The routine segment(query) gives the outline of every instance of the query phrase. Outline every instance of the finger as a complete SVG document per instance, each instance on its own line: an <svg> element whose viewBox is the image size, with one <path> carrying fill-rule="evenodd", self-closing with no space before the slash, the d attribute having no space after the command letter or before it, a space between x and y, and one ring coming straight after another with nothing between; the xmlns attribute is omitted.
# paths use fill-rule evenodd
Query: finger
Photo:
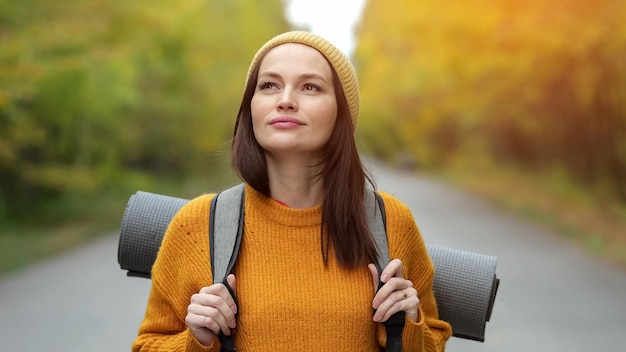
<svg viewBox="0 0 626 352"><path fill-rule="evenodd" d="M378 271L376 265L372 263L368 264L368 266L372 276L372 278L373 285L374 291L375 294L378 289L379 285L379 280Z"/></svg>
<svg viewBox="0 0 626 352"><path fill-rule="evenodd" d="M212 301L207 305L215 309L219 313L216 315L210 315L210 317L214 317L217 321L223 328L224 333L228 335L226 327L231 328L236 328L236 322L235 313L237 308L231 295L227 292L227 299L220 297L213 296L210 301Z"/></svg>
<svg viewBox="0 0 626 352"><path fill-rule="evenodd" d="M192 295L190 308L195 305L199 306L200 308L194 310L195 313L201 315L207 315L211 317L221 324L232 328L236 328L236 322L235 315L237 308L234 300L230 293L223 284L215 284L214 286L222 286L216 288L210 287L206 290L201 290L201 293ZM223 320L211 313L213 311L209 311L205 308L211 308L216 310L223 318Z"/></svg>
<svg viewBox="0 0 626 352"><path fill-rule="evenodd" d="M236 282L236 278L234 274L229 274L227 277L227 281L233 292L236 296L237 287ZM237 306L234 300L234 298L232 304L229 303L229 305L234 315L235 314L237 313Z"/></svg>
<svg viewBox="0 0 626 352"><path fill-rule="evenodd" d="M402 262L401 260L396 258L391 261L383 270L383 271L381 275L381 281L385 283L386 283L393 277L402 277L403 273L403 267Z"/></svg>
<svg viewBox="0 0 626 352"><path fill-rule="evenodd" d="M402 290L396 290L390 293L380 304L374 316L374 321L381 322L387 321L392 315L400 311L404 311L413 316L419 305L419 300L417 296L417 292L413 287L409 287Z"/></svg>
<svg viewBox="0 0 626 352"><path fill-rule="evenodd" d="M377 322L385 322L394 314L401 311L407 311L411 305L416 304L410 301L414 299L414 297L407 296L406 300L404 297L404 293L401 291L395 291L388 299L382 302L374 315L373 320Z"/></svg>
<svg viewBox="0 0 626 352"><path fill-rule="evenodd" d="M210 330L217 334L221 331L225 334L229 336L231 329L228 316L224 315L220 310L212 306L205 306L197 304L191 304L188 308L188 317L192 317L188 320L188 324L194 331L200 328L205 328ZM230 313L230 309L225 309ZM189 324L189 321L193 323L193 325Z"/></svg>
<svg viewBox="0 0 626 352"><path fill-rule="evenodd" d="M216 283L209 286L206 286L201 289L199 293L214 294L222 296L228 293L230 293L229 292L225 285L221 283Z"/></svg>
<svg viewBox="0 0 626 352"><path fill-rule="evenodd" d="M373 305L374 308L377 309L379 304L383 301L394 291L398 290L400 286L399 285L397 277L402 278L402 262L398 259L394 259L384 268L380 276L380 281L379 283L377 278L375 289L377 290L374 298ZM384 283L383 285L380 285L380 282ZM372 269L369 270L373 273Z"/></svg>
<svg viewBox="0 0 626 352"><path fill-rule="evenodd" d="M237 307L233 297L228 289L224 284L219 283L204 287L200 291L200 295L204 294L211 295L215 295L220 297L224 300L226 305L230 308L234 315L237 311ZM233 292L236 292L236 285L235 277L232 273L229 277L232 276L232 279L227 278L229 281L229 284L233 290ZM233 280L232 283L234 283L235 285L231 285L231 280ZM206 301L202 302L207 305Z"/></svg>
<svg viewBox="0 0 626 352"><path fill-rule="evenodd" d="M382 322L386 321L386 317L390 316L387 311L390 307L390 300L381 300L375 297L374 301L375 309L373 320L376 322Z"/></svg>
<svg viewBox="0 0 626 352"><path fill-rule="evenodd" d="M234 292L236 293L236 278L234 274L229 274L227 277L227 279L228 283L233 291Z"/></svg>
<svg viewBox="0 0 626 352"><path fill-rule="evenodd" d="M210 313L204 319L204 326L212 331L216 334L219 334L221 330L221 332L228 336L231 334L231 328L229 325L227 318L215 309Z"/></svg>

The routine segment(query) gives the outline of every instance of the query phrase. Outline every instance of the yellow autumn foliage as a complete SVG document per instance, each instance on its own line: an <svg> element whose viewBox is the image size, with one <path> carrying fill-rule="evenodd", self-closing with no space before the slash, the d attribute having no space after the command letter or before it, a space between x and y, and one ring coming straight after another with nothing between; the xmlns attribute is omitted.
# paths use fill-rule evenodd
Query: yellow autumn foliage
<svg viewBox="0 0 626 352"><path fill-rule="evenodd" d="M622 19L626 10L626 2L619 0L573 0L565 2L554 0L457 1L449 0L369 0L358 30L358 43L354 58L360 78L363 103L359 134L373 152L388 157L408 152L424 167L441 167L453 160L469 160L487 155L497 161L534 169L562 167L583 182L611 184L612 189L626 199L626 116L626 22ZM393 133L393 137L381 136L382 132Z"/></svg>

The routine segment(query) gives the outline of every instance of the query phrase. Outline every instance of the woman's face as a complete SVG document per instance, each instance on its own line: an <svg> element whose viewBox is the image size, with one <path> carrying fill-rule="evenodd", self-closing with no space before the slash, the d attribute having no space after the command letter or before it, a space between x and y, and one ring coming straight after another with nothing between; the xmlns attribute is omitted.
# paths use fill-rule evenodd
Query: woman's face
<svg viewBox="0 0 626 352"><path fill-rule="evenodd" d="M321 151L330 138L337 118L337 105L331 68L323 55L313 48L301 44L289 43L277 46L268 52L259 66L257 86L251 102L251 111L254 134L259 144L269 155L306 154L315 156Z"/></svg>

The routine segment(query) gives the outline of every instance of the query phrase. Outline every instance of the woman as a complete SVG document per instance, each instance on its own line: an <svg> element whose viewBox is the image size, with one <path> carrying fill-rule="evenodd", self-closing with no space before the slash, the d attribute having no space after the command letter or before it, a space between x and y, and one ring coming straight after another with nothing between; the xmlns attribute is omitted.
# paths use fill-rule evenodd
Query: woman
<svg viewBox="0 0 626 352"><path fill-rule="evenodd" d="M325 39L307 32L288 32L271 39L258 51L249 67L245 91L236 124L232 149L232 165L245 183L245 221L243 239L233 274L228 276L227 283L237 296L238 306L224 283L213 284L208 251L208 213L212 195L202 195L183 207L170 224L152 271L152 288L145 317L133 347L135 351L220 351L219 333L234 334L238 351L381 351L385 343L383 322L396 312L406 312L402 342L404 351L442 351L451 333L450 325L438 319L432 287L434 270L409 208L387 193L379 192L385 203L390 257L394 258L379 276L375 266L377 251L368 227L363 204L368 178L359 158L354 136L359 110L359 96L356 75L347 57ZM376 292L380 278L385 284Z"/></svg>

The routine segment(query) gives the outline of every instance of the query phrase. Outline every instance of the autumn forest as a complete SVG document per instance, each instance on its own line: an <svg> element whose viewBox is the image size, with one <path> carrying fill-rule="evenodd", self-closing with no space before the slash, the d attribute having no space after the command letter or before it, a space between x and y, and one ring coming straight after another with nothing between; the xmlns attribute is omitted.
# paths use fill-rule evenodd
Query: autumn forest
<svg viewBox="0 0 626 352"><path fill-rule="evenodd" d="M291 29L280 0L246 1L195 0L144 0L122 1L83 0L47 1L40 0L0 1L0 231L30 223L37 219L70 221L84 215L86 208L114 193L123 199L133 191L189 179L227 173L224 164L249 60L259 46L275 34ZM358 72L361 92L361 116L356 134L362 151L394 163L400 156L412 160L420 171L452 169L474 172L484 167L510 168L531 174L554 173L583 189L596 190L626 204L626 25L624 0L474 0L467 2L447 0L369 0L355 34L358 42L352 59Z"/></svg>

